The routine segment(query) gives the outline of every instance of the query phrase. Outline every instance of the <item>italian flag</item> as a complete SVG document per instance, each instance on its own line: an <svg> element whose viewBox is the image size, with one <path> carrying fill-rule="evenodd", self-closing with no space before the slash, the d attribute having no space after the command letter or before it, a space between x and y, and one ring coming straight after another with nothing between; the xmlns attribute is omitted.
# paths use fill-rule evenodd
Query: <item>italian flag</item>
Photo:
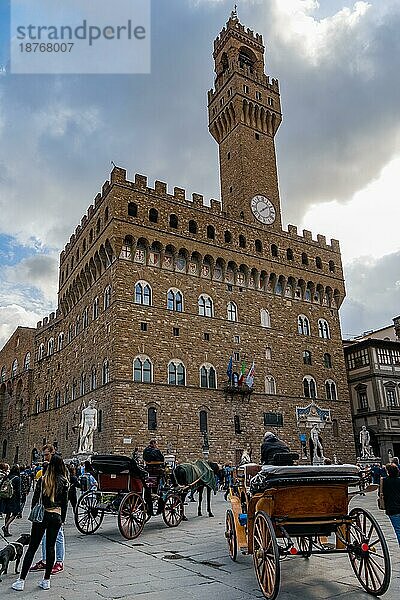
<svg viewBox="0 0 400 600"><path fill-rule="evenodd" d="M245 361L242 361L241 368L241 372L239 377L238 384L239 386L243 385L245 377L246 367Z"/></svg>

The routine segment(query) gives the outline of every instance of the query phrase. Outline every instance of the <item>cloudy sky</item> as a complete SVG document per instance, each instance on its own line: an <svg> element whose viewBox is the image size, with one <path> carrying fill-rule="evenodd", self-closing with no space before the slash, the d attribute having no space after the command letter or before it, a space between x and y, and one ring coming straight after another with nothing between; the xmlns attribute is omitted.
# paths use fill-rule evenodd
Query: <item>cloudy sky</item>
<svg viewBox="0 0 400 600"><path fill-rule="evenodd" d="M229 16L233 2L224 0L152 0L152 69L150 75L112 76L24 76L0 75L0 347L18 324L31 326L55 308L59 253L111 170L110 160L127 168L130 178L136 172L146 174L151 182L158 179L208 197L219 197L217 146L207 131L206 91L213 86L212 42ZM267 73L279 78L284 119L277 137L277 146L283 220L289 223L341 240L348 296L341 311L343 335L348 336L387 325L400 313L400 96L400 0L319 0L237 0L240 22L263 34L267 49ZM7 1L0 4L0 65L7 60Z"/></svg>

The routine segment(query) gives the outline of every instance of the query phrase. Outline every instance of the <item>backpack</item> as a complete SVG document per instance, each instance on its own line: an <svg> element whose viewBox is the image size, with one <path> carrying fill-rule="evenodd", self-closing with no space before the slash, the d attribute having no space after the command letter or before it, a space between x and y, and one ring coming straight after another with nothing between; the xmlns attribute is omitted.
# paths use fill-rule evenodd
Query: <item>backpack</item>
<svg viewBox="0 0 400 600"><path fill-rule="evenodd" d="M31 485L31 481L29 476L27 474L23 473L22 475L21 473L21 493L26 496L27 495L29 494L30 489Z"/></svg>
<svg viewBox="0 0 400 600"><path fill-rule="evenodd" d="M0 499L9 499L13 496L14 492L13 486L12 485L11 480L6 477L4 477L0 485Z"/></svg>

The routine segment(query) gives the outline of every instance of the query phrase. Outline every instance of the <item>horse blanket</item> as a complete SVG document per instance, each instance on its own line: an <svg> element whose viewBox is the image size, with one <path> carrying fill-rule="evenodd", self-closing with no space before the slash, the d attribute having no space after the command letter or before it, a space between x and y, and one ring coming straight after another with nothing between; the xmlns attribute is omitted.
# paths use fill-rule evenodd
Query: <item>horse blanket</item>
<svg viewBox="0 0 400 600"><path fill-rule="evenodd" d="M198 480L198 485L203 484L216 491L216 480L215 475L212 469L208 463L203 460L199 459L191 463L182 463L179 465L185 472L186 476L186 480L188 485L192 484Z"/></svg>

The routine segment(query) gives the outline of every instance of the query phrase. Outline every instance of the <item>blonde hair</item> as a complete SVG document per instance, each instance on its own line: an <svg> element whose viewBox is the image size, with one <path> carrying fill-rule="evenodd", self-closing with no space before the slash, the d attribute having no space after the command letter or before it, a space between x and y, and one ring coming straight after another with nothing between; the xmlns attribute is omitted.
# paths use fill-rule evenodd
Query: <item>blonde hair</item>
<svg viewBox="0 0 400 600"><path fill-rule="evenodd" d="M68 480L66 476L66 469L63 460L57 455L53 455L49 463L46 471L42 479L42 489L44 494L53 502L54 502L57 485L57 480L60 476Z"/></svg>

